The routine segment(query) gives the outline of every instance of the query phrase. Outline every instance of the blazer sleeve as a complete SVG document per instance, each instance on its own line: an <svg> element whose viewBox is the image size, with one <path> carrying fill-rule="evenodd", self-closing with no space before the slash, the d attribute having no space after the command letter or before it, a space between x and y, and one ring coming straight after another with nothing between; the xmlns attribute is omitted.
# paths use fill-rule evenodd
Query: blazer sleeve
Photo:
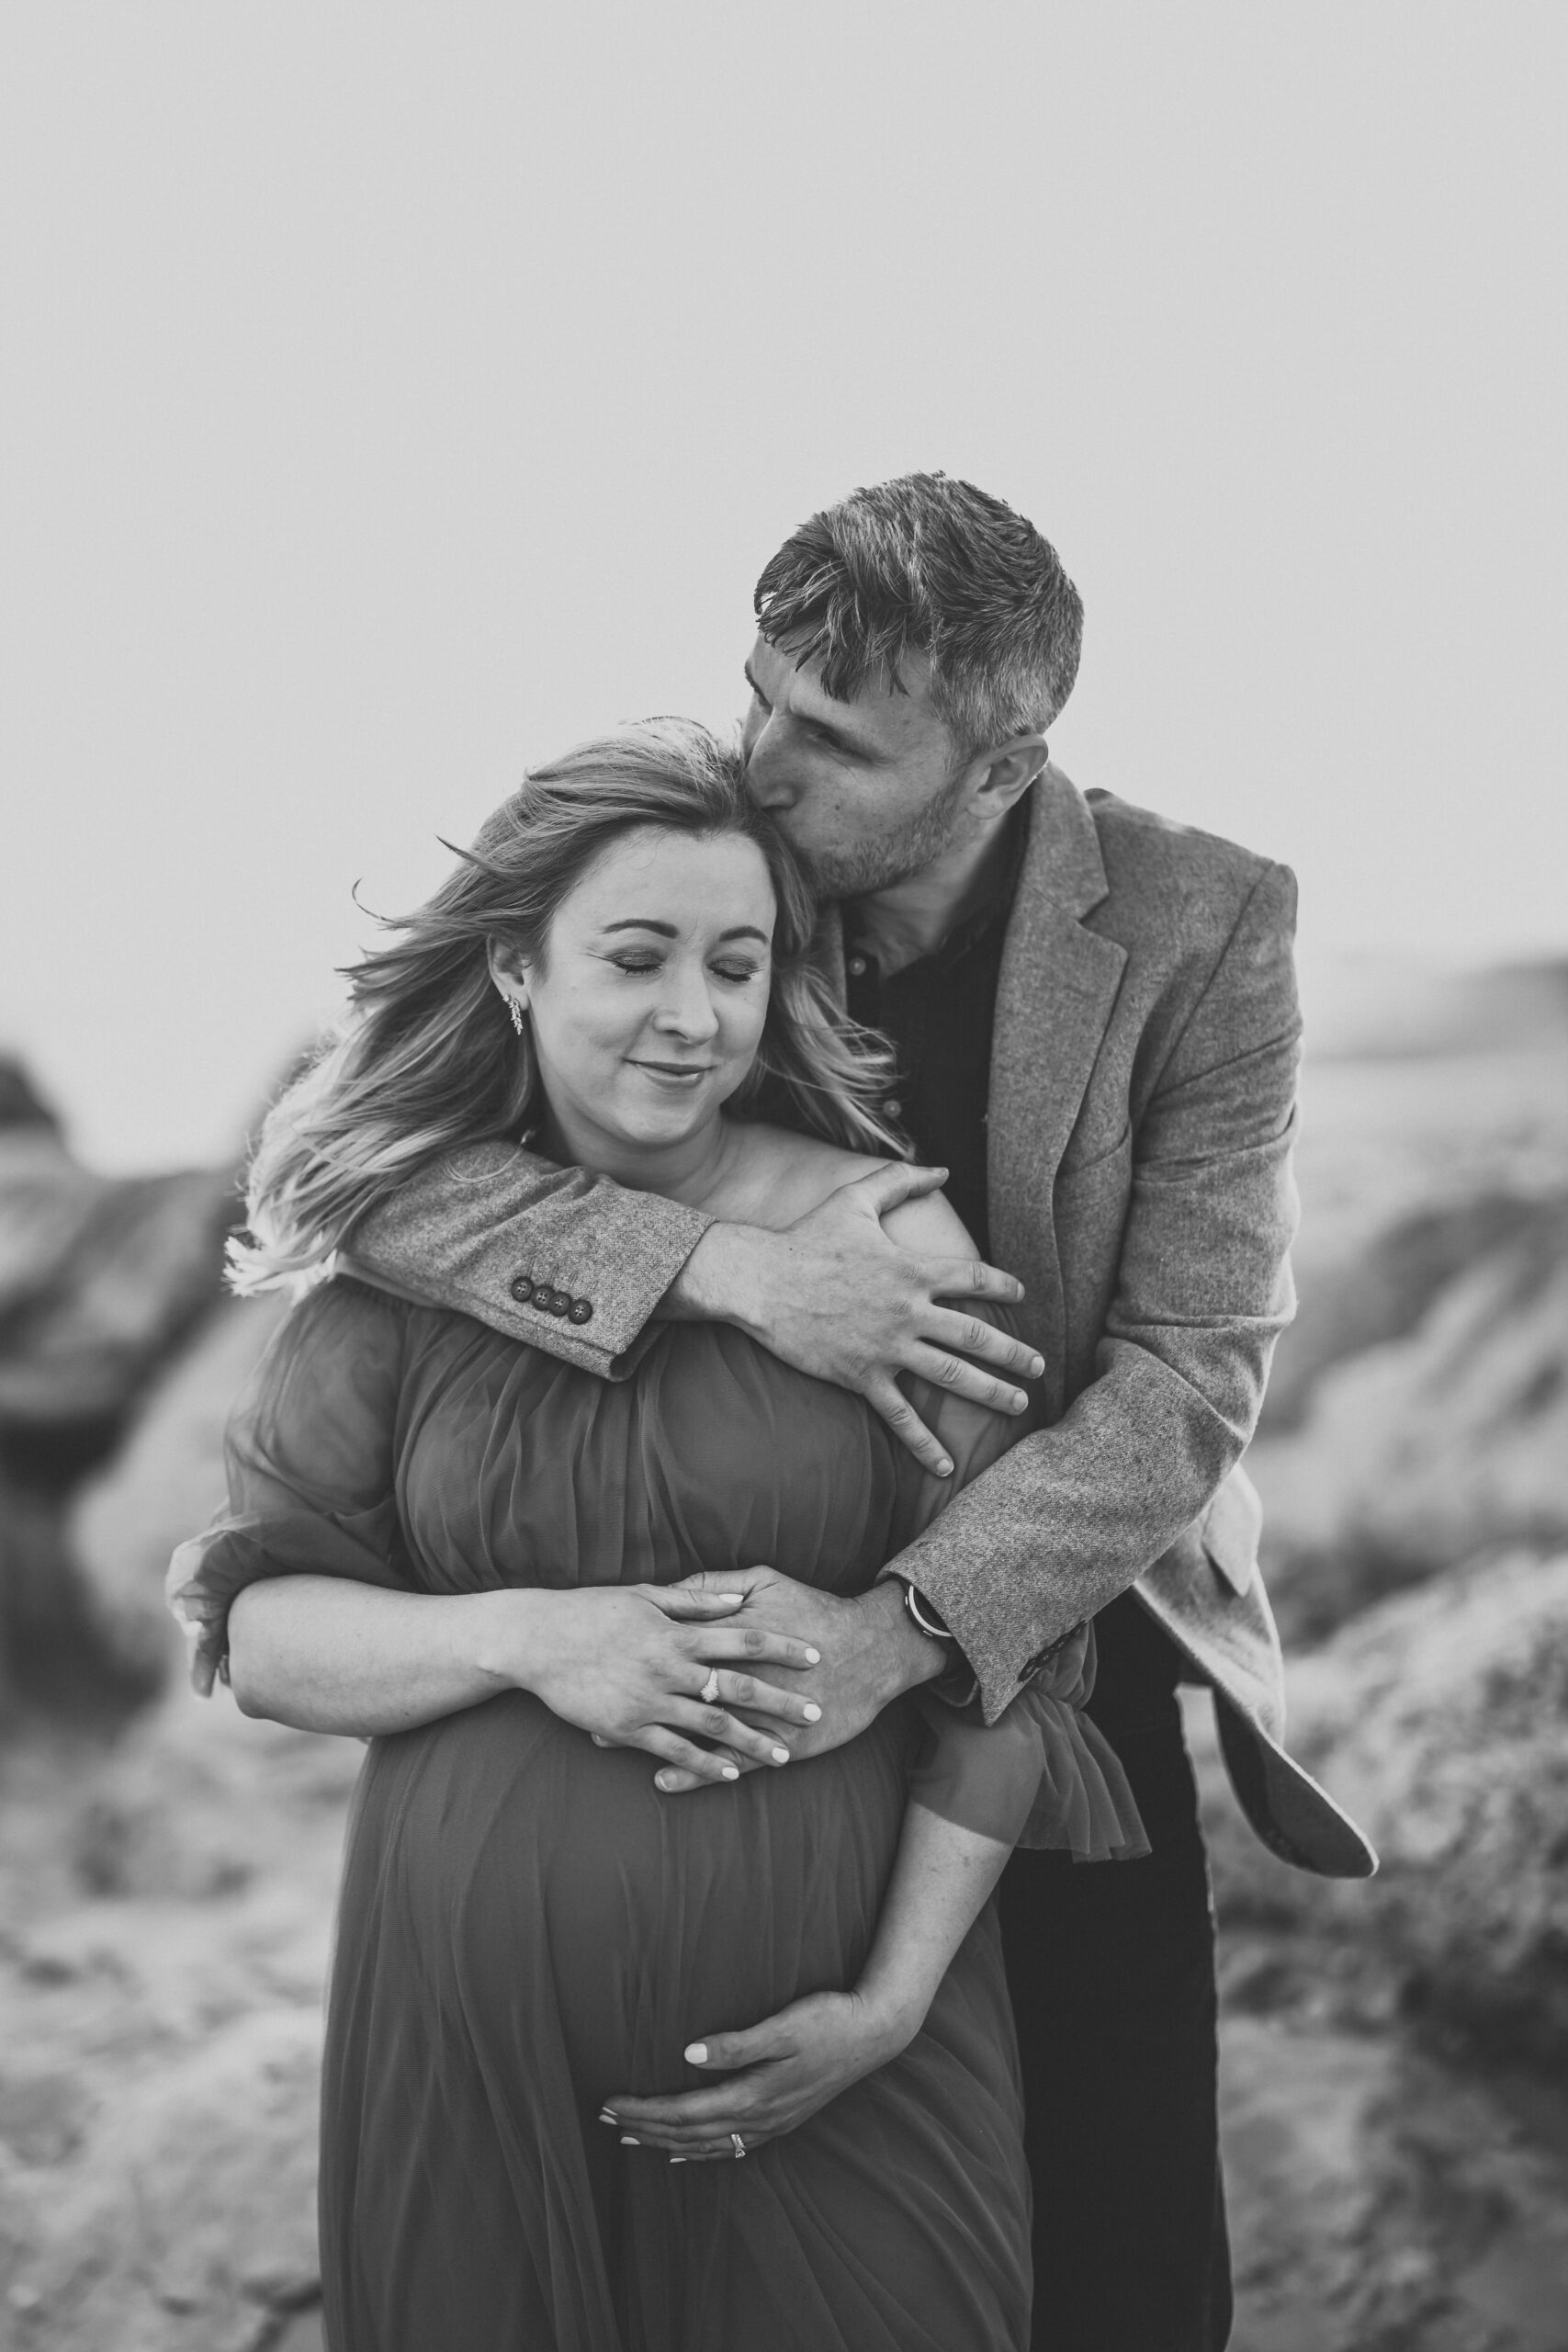
<svg viewBox="0 0 1568 2352"><path fill-rule="evenodd" d="M1274 1346L1294 1310L1288 1259L1298 1211L1290 1162L1300 1028L1292 956L1295 888L1287 868L1269 866L1255 886L1134 1130L1132 1187L1114 1291L1096 1355L1094 1376L1055 1425L1023 1438L888 1566L928 1595L961 1644L979 1680L986 1719L993 1722L1066 1634L1136 1580L1201 1513L1240 1457L1255 1428Z"/></svg>
<svg viewBox="0 0 1568 2352"><path fill-rule="evenodd" d="M575 1169L564 1169L510 1144L491 1141L444 1156L414 1176L357 1227L338 1261L347 1270L404 1299L460 1310L495 1329L600 1376L619 1377L631 1368L628 1354L712 1220L699 1211ZM539 1290L565 1311L534 1303Z"/></svg>
<svg viewBox="0 0 1568 2352"><path fill-rule="evenodd" d="M280 1327L231 1415L224 1439L230 1504L205 1531L175 1550L165 1582L168 1603L192 1643L192 1679L204 1693L227 1671L229 1610L244 1585L290 1573L321 1575L400 1589L422 1589L403 1538L395 1493L395 1436L409 1308L351 1281L333 1280L310 1291Z"/></svg>

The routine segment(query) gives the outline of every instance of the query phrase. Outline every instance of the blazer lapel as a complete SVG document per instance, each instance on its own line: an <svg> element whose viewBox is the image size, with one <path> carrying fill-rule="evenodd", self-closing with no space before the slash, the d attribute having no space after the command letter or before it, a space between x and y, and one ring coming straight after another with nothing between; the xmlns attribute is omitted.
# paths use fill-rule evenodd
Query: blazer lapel
<svg viewBox="0 0 1568 2352"><path fill-rule="evenodd" d="M1066 775L1052 764L1032 789L1028 842L1004 945L990 1068L987 1170L993 1258L1025 1283L1025 1328L1046 1361L1042 1399L1048 1420L1059 1418L1065 1403L1066 1333L1061 1271L1053 1213L1053 1184L1111 1017L1127 956L1122 945L1083 927L1082 919L1110 894L1096 831L1088 804Z"/></svg>

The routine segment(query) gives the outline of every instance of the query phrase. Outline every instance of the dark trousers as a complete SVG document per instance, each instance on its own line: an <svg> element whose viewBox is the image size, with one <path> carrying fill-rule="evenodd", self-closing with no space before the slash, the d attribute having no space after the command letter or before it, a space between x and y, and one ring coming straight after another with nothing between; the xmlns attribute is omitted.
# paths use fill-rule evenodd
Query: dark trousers
<svg viewBox="0 0 1568 2352"><path fill-rule="evenodd" d="M1034 2207L1034 2352L1219 2352L1230 2336L1232 2300L1216 2113L1216 2014L1212 1905L1193 1779L1173 1692L1123 1722L1091 1706L1126 1768L1154 1852L1126 1863L1077 1864L1062 1854L1019 1851L1009 1865L1000 1888L1003 1942L1021 2054Z"/></svg>

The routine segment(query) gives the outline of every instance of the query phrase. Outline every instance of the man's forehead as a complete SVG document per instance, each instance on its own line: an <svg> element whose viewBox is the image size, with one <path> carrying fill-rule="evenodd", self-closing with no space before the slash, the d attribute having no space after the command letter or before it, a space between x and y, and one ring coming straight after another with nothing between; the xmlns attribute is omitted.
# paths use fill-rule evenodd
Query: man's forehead
<svg viewBox="0 0 1568 2352"><path fill-rule="evenodd" d="M899 665L896 682L884 674L873 678L848 700L829 695L821 681L821 662L798 663L789 652L759 635L747 665L772 702L800 719L816 720L850 740L864 740L868 746L893 751L929 738L931 728L943 724L930 706L930 658L922 651L907 655Z"/></svg>

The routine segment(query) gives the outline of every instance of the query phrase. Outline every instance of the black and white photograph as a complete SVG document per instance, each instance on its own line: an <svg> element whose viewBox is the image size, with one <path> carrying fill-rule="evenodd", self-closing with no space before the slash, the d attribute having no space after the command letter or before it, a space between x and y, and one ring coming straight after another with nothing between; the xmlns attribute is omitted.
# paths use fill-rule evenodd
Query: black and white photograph
<svg viewBox="0 0 1568 2352"><path fill-rule="evenodd" d="M1547 0L1415 0L752 7L13 0L0 33L0 2352L1568 2352L1568 15Z"/></svg>

